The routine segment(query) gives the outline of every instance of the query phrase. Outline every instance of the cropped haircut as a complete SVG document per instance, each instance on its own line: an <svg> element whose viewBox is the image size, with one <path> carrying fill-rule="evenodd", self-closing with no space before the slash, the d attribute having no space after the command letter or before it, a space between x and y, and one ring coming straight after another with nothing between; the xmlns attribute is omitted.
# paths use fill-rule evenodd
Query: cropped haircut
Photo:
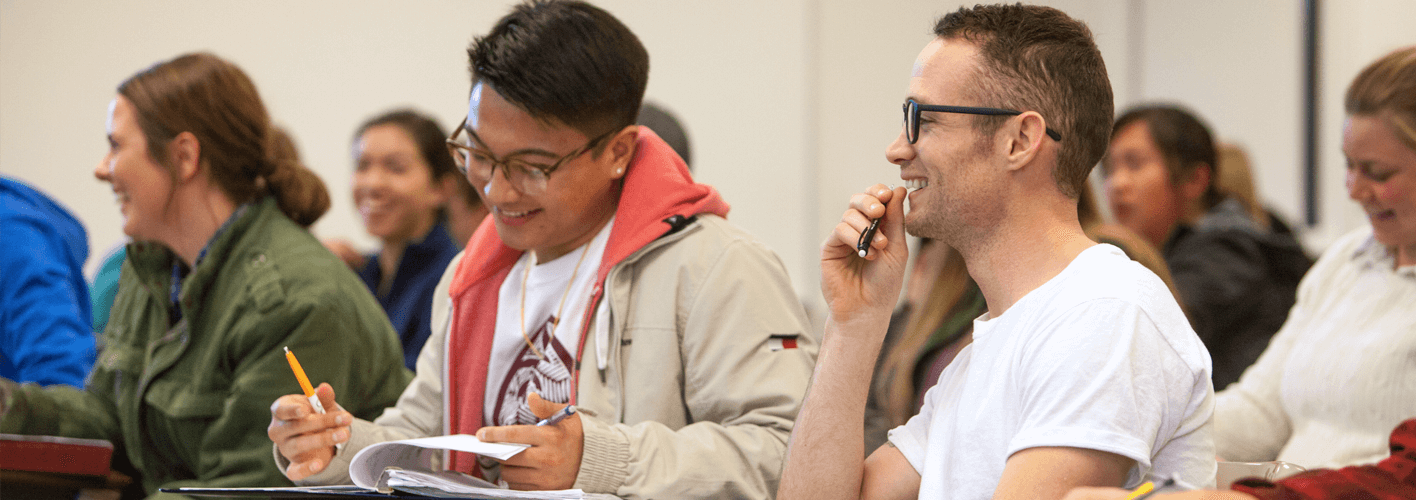
<svg viewBox="0 0 1416 500"><path fill-rule="evenodd" d="M316 175L301 164L292 143L279 136L253 83L239 67L210 53L191 53L155 65L132 76L119 85L117 92L130 102L136 111L136 121L144 136L151 156L176 180L179 173L170 161L169 148L174 138L184 132L192 133L200 147L199 160L214 184L236 203L247 203L268 194L273 195L282 212L300 225L308 227L321 217L330 207L330 197L324 184Z"/></svg>
<svg viewBox="0 0 1416 500"><path fill-rule="evenodd" d="M961 39L977 45L981 61L974 98L981 102L970 104L1038 112L1052 129L1062 136L1054 178L1062 193L1074 199L1079 196L1091 170L1104 155L1108 144L1113 113L1113 94L1103 59L1087 26L1053 7L1014 5L980 5L946 14L937 21L933 34L945 40ZM980 117L975 118L985 133L994 133L1008 117Z"/></svg>
<svg viewBox="0 0 1416 500"><path fill-rule="evenodd" d="M485 83L506 100L544 123L560 122L590 137L596 137L635 123L647 83L649 63L647 51L636 36L620 21L604 10L580 1L570 0L534 0L520 4L498 22L487 35L476 38L468 50L472 83Z"/></svg>
<svg viewBox="0 0 1416 500"><path fill-rule="evenodd" d="M356 142L370 129L379 126L388 125L397 127L408 135L416 145L421 156L430 169L430 180L436 182L448 176L461 176L452 157L449 153L445 142L447 134L434 119L411 109L396 109L371 118L359 126L352 139Z"/></svg>
<svg viewBox="0 0 1416 500"><path fill-rule="evenodd" d="M1127 110L1115 122L1113 137L1133 123L1146 123L1151 140L1161 154L1168 172L1172 186L1178 186L1202 165L1210 167L1210 179L1201 200L1204 208L1209 209L1223 201L1224 196L1216 186L1219 177L1217 149L1211 130L1194 114L1176 105L1161 104L1141 106Z"/></svg>
<svg viewBox="0 0 1416 500"><path fill-rule="evenodd" d="M1375 61L1360 72L1349 86L1344 99L1345 110L1348 115L1367 115L1385 119L1407 147L1416 150L1416 46L1408 46L1396 50Z"/></svg>

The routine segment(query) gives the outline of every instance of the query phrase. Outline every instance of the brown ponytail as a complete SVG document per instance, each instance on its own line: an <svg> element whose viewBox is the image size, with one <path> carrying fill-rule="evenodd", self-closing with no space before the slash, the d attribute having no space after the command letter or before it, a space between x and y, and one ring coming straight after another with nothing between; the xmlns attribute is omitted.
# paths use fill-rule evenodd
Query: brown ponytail
<svg viewBox="0 0 1416 500"><path fill-rule="evenodd" d="M245 73L233 64L209 53L192 53L158 64L131 77L117 89L133 106L152 155L176 179L176 167L169 164L167 150L172 140L183 131L193 133L200 145L200 160L214 183L235 203L248 203L268 193L274 196L282 212L303 227L313 223L329 209L330 199L323 182L300 163L292 142L275 129L253 83Z"/></svg>
<svg viewBox="0 0 1416 500"><path fill-rule="evenodd" d="M298 224L307 227L317 221L329 209L331 202L326 186L320 178L303 165L293 142L287 133L281 127L271 126L268 140L266 161L272 168L264 177L267 188L277 199L277 203L282 212Z"/></svg>

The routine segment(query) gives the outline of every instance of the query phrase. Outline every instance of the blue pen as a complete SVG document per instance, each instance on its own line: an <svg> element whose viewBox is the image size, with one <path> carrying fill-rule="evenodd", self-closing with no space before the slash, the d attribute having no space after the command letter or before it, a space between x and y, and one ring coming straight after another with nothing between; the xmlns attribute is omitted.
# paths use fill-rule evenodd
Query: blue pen
<svg viewBox="0 0 1416 500"><path fill-rule="evenodd" d="M576 413L576 408L573 404L564 408L560 411L545 419L543 419L536 424L536 426L541 426L554 425L566 418Z"/></svg>

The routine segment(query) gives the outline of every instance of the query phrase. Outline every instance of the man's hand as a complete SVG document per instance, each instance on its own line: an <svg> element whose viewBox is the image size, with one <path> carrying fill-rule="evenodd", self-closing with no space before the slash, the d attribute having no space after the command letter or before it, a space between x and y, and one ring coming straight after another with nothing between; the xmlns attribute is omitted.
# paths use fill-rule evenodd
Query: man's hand
<svg viewBox="0 0 1416 500"><path fill-rule="evenodd" d="M349 241L342 239L328 239L320 241L323 245L353 269L357 271L363 268L366 263L367 258L355 248Z"/></svg>
<svg viewBox="0 0 1416 500"><path fill-rule="evenodd" d="M853 196L849 207L822 247L822 291L834 321L847 323L862 313L883 314L887 319L899 296L909 255L903 227L905 188L888 188L879 184ZM874 218L881 218L879 225L866 257L859 257L857 246L860 236Z"/></svg>
<svg viewBox="0 0 1416 500"><path fill-rule="evenodd" d="M522 425L481 428L476 435L481 441L529 444L533 446L502 462L500 477L510 488L520 490L554 490L569 489L573 486L581 464L584 436L579 412L555 424L546 426ZM545 419L568 405L544 401L536 392L528 395L528 407L538 419Z"/></svg>
<svg viewBox="0 0 1416 500"><path fill-rule="evenodd" d="M271 405L272 420L268 428L268 435L275 444L282 455L291 462L285 473L289 479L297 481L323 471L328 465L336 452L335 445L348 441L353 416L336 404L334 391L328 383L321 383L315 392L328 413L322 415L315 412L308 399L302 394L283 395Z"/></svg>

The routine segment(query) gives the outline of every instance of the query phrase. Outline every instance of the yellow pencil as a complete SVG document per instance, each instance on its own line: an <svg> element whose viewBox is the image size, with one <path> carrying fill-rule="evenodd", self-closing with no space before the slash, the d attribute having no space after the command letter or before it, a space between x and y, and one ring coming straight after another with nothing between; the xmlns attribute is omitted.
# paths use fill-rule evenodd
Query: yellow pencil
<svg viewBox="0 0 1416 500"><path fill-rule="evenodd" d="M1124 500L1143 500L1151 496L1157 488L1166 488L1176 483L1173 477L1165 480L1158 485L1149 481L1143 484L1128 494Z"/></svg>
<svg viewBox="0 0 1416 500"><path fill-rule="evenodd" d="M285 346L285 355L305 395L317 413L322 414L326 413L314 390L307 376L293 353Z"/></svg>
<svg viewBox="0 0 1416 500"><path fill-rule="evenodd" d="M1125 500L1134 500L1150 492L1154 489L1154 483L1149 481L1144 483L1134 490L1129 493L1125 498Z"/></svg>

